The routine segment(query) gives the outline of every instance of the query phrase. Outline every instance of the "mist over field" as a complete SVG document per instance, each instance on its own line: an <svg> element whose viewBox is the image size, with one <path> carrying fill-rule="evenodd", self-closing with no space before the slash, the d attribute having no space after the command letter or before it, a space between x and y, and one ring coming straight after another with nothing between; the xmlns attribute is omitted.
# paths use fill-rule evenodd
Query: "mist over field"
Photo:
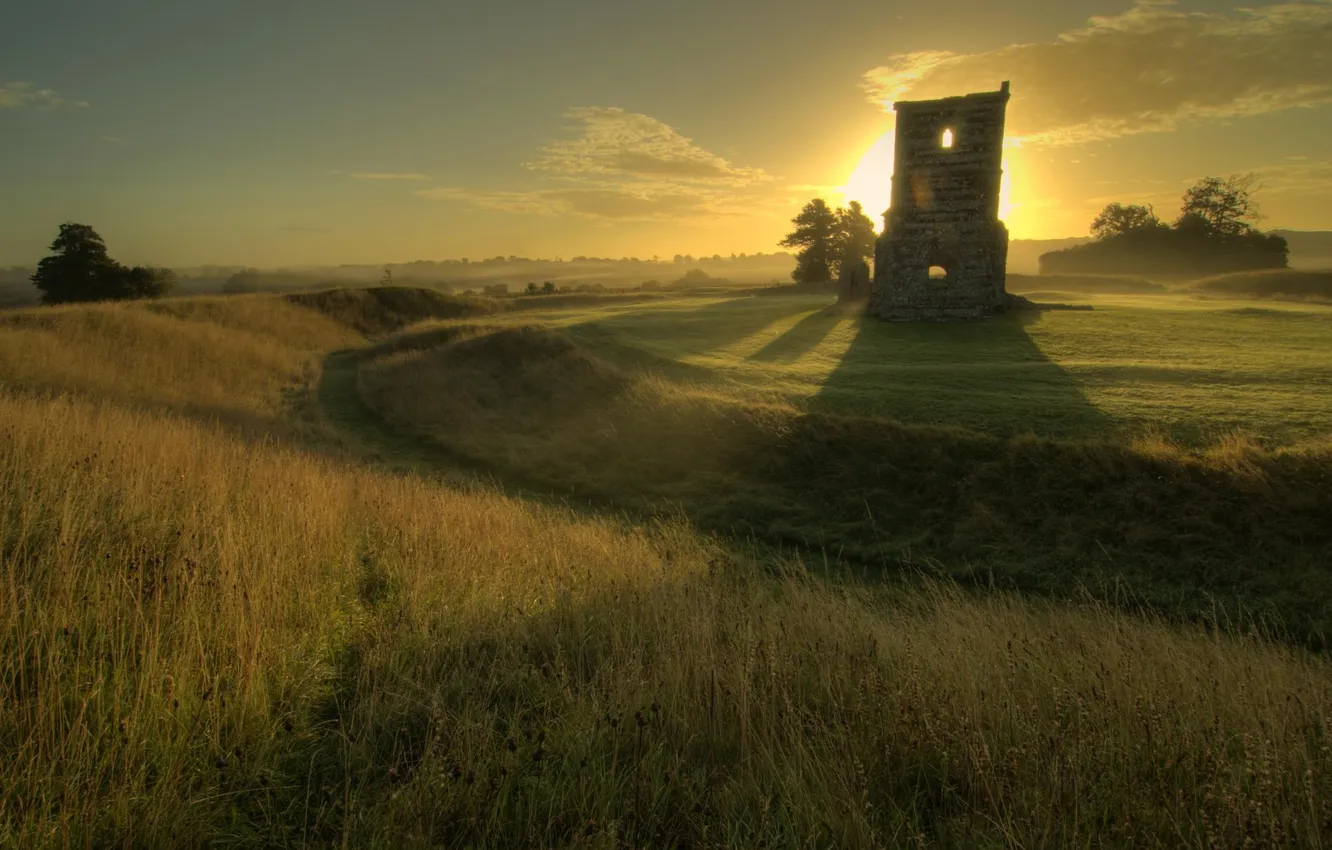
<svg viewBox="0 0 1332 850"><path fill-rule="evenodd" d="M504 287L505 294L523 292L529 283L551 281L562 287L596 289L667 289L694 269L717 279L713 285L757 286L788 281L796 260L786 251L752 255L696 257L682 254L669 260L598 258L547 260L507 257L472 260L419 261L357 266L310 266L270 269L241 266L202 266L177 268L179 294L261 291L285 291L322 286L370 285L384 282L386 268L393 283L461 293L468 290L483 294L487 287ZM1290 264L1294 269L1332 269L1332 231L1301 233L1277 231L1291 242ZM1057 240L1015 240L1010 247L1008 267L1011 274L1037 275L1040 254L1087 242L1081 237ZM0 270L0 303L13 306L37 303L41 295L30 282L33 269L22 265Z"/></svg>

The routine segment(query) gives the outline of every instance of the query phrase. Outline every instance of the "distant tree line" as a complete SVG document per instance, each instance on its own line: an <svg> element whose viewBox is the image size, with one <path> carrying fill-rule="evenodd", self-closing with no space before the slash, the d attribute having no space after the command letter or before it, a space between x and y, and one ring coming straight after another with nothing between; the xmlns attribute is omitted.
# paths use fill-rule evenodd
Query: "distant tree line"
<svg viewBox="0 0 1332 850"><path fill-rule="evenodd" d="M561 284L549 280L541 283L528 282L524 288L515 293L510 293L509 284L503 282L483 285L480 291L481 295L498 298L508 297L512 294L530 296L564 294L598 294L608 292L607 287L601 283ZM461 291L461 295L474 295L478 294L474 288Z"/></svg>
<svg viewBox="0 0 1332 850"><path fill-rule="evenodd" d="M40 294L34 287L31 279L34 270L25 267L14 266L7 268L0 268L0 309L12 307L29 306L40 302Z"/></svg>
<svg viewBox="0 0 1332 850"><path fill-rule="evenodd" d="M545 264L566 265L582 264L603 265L662 265L669 264L688 266L731 264L751 262L761 263L790 255L783 252L764 253L760 252L749 254L741 252L724 255L717 253L710 255L675 254L669 259L657 255L647 258L626 256L621 258L579 255L566 259L560 257L550 258L532 258L513 255L499 255L490 258L475 260L465 257L438 261L422 260L399 264L396 269L410 273L417 270L462 266L475 267L491 267L507 265ZM344 270L366 268L348 264L337 267Z"/></svg>
<svg viewBox="0 0 1332 850"><path fill-rule="evenodd" d="M1172 223L1162 222L1151 205L1111 203L1092 221L1090 229L1094 242L1041 255L1039 262L1041 273L1202 274L1287 267L1289 249L1284 237L1259 232L1253 224L1261 218L1252 197L1254 178L1250 175L1227 178L1205 177L1188 189L1183 196L1180 212Z"/></svg>
<svg viewBox="0 0 1332 850"><path fill-rule="evenodd" d="M41 260L31 280L41 294L42 304L50 304L159 297L170 292L176 284L176 275L169 269L146 266L127 267L110 258L105 242L91 226L70 222L61 225L57 236L50 247L52 254Z"/></svg>
<svg viewBox="0 0 1332 850"><path fill-rule="evenodd" d="M844 264L865 261L873 256L876 238L873 221L864 214L862 206L858 201L851 201L847 208L832 209L822 198L815 198L808 203L792 221L795 229L779 243L783 247L799 249L796 258L796 267L791 276L796 283L830 283L840 272Z"/></svg>

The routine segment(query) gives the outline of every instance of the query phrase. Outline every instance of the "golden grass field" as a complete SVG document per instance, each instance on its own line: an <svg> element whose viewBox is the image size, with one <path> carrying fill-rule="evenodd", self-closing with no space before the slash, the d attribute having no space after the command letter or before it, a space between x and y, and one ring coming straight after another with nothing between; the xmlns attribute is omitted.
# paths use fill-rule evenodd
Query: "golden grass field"
<svg viewBox="0 0 1332 850"><path fill-rule="evenodd" d="M1051 453L1090 480L1161 473L1164 482L1131 495L1199 499L1198 515L1238 517L1231 545L1245 551L1271 504L1299 518L1326 505L1308 486L1326 474L1326 379L1269 390L1272 398L1303 399L1299 416L1195 393L1204 420L1220 413L1273 434L1191 448L1160 433L1120 444L1119 426L1151 418L1152 398L1186 409L1176 393L1129 393L1135 374L1096 371L1143 327L1136 351L1163 349L1152 327L1195 334L1215 373L1226 373L1225 338L1252 321L1280 330L1233 349L1233 398L1279 383L1303 345L1308 378L1324 367L1314 318L1142 306L1103 311L1119 329L1079 356L1058 350L1089 333L1091 314L1049 314L992 344L1041 355L992 370L1065 406L1054 433L1093 423L1092 445L1013 433L1035 399L991 391L992 431L952 423L965 391L984 401L984 375L947 382L967 348L979 363L982 325L949 339L863 326L852 340L838 317L822 332L819 304L617 303L488 315L484 301L418 311L454 318L369 341L358 329L410 325L412 307L359 295L299 300L253 295L0 313L0 846L809 847L1323 846L1332 842L1332 667L1324 655L1226 623L1126 611L1094 592L974 592L939 577L894 584L827 568L828 548L777 548L756 524L747 540L669 506L699 506L706 486L722 501L882 446L886 422L900 472L914 469L927 493L926 471L984 466L993 481L1018 480L1031 517L1060 513L1026 471ZM875 362L902 380L907 353L879 362L886 351L910 352L936 399L898 422L891 399L872 400ZM1302 550L1279 515L1264 540L1305 561L1282 580L1293 598L1318 593L1320 538L1308 528ZM1150 560L1169 549L1158 537L1119 540L1091 520L1093 505L1072 510L1073 526ZM839 343L869 347L838 392L829 394ZM772 472L744 440L773 440L801 462ZM958 537L928 533L938 516L922 513L915 545L947 553ZM970 537L1008 558L999 531L968 514ZM618 453L559 461L583 442ZM571 482L599 499L556 504ZM815 437L846 441L845 455L821 449ZM779 341L802 325L818 342ZM1183 508L1168 521L1206 524ZM1051 568L1061 549L1037 552Z"/></svg>

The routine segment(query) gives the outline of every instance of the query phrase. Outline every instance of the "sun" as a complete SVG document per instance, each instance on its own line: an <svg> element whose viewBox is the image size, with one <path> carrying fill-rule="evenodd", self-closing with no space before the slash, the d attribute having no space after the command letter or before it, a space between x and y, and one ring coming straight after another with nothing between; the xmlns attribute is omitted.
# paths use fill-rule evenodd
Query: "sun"
<svg viewBox="0 0 1332 850"><path fill-rule="evenodd" d="M883 214L890 206L892 189L891 181L894 165L895 132L890 131L875 141L863 155L848 177L842 191L845 203L855 200L861 203L865 212L875 223L875 231L881 231L883 224Z"/></svg>
<svg viewBox="0 0 1332 850"><path fill-rule="evenodd" d="M883 214L891 205L892 181L894 166L895 131L889 131L876 140L861 157L858 163L847 178L842 191L844 204L853 200L861 202L866 214L875 222L875 231L882 231ZM999 213L1000 220L1008 220L1021 205L1013 201L1013 189L1010 171L1010 150L1020 146L1015 144L1006 144L1000 190Z"/></svg>

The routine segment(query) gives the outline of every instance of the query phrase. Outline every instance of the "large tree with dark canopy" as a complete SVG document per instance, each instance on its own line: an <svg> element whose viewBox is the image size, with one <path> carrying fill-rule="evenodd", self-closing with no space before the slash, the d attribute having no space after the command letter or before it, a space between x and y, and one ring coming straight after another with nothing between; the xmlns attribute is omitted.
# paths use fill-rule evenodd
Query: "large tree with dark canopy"
<svg viewBox="0 0 1332 850"><path fill-rule="evenodd" d="M791 276L798 283L831 282L845 261L856 262L873 257L876 238L873 221L865 215L861 203L852 200L846 208L833 209L822 199L817 198L810 201L792 221L796 228L779 244L784 247L801 249L797 255L797 265Z"/></svg>
<svg viewBox="0 0 1332 850"><path fill-rule="evenodd" d="M1212 236L1232 237L1250 233L1254 229L1250 223L1261 218L1250 194L1255 182L1254 174L1229 177L1204 177L1185 192L1180 217L1175 226L1183 230L1197 228Z"/></svg>
<svg viewBox="0 0 1332 850"><path fill-rule="evenodd" d="M61 225L58 235L50 247L52 254L41 260L31 282L42 292L42 303L47 304L158 297L170 291L175 285L175 275L168 269L139 266L128 268L110 258L104 240L91 226L70 222Z"/></svg>
<svg viewBox="0 0 1332 850"><path fill-rule="evenodd" d="M1064 273L1206 275L1245 270L1286 268L1289 264L1288 243L1280 235L1260 233L1252 224L1261 218L1250 194L1254 187L1253 174L1224 178L1211 176L1200 179L1184 193L1179 216L1170 227L1159 221L1150 206L1109 204L1092 223L1091 230L1097 241L1041 255L1041 273Z"/></svg>
<svg viewBox="0 0 1332 850"><path fill-rule="evenodd" d="M874 253L877 236L875 232L873 220L864 213L861 203L853 200L849 202L848 207L837 211L837 229L835 261L838 273L844 263L871 259Z"/></svg>
<svg viewBox="0 0 1332 850"><path fill-rule="evenodd" d="M802 249L797 253L797 266L791 275L797 283L831 282L837 258L838 215L823 199L817 198L810 201L793 220L795 229L779 243L782 247Z"/></svg>
<svg viewBox="0 0 1332 850"><path fill-rule="evenodd" d="M1093 221L1090 228L1091 234L1099 240L1145 228L1163 227L1162 223L1150 205L1123 204L1116 202L1107 205Z"/></svg>

